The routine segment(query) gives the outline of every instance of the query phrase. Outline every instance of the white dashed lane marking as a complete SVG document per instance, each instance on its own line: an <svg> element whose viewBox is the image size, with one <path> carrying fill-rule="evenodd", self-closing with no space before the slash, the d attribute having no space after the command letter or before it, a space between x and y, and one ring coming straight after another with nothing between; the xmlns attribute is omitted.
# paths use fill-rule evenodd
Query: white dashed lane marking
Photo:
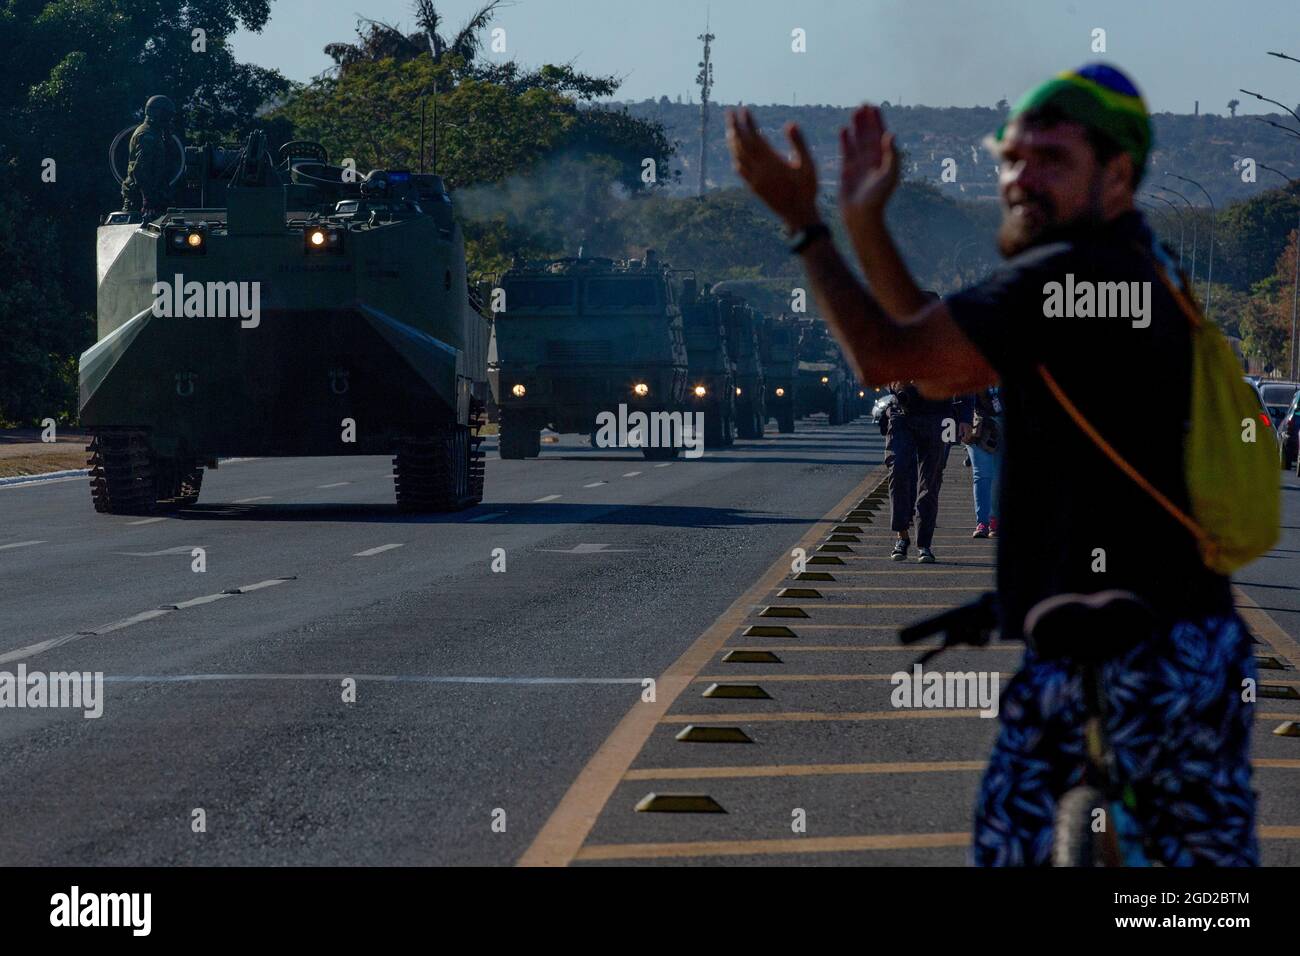
<svg viewBox="0 0 1300 956"><path fill-rule="evenodd" d="M507 512L499 512L482 515L469 519L469 523L484 522L505 516Z"/></svg>
<svg viewBox="0 0 1300 956"><path fill-rule="evenodd" d="M250 585L229 589L218 594L204 596L142 612L112 623L92 628L87 628L0 654L0 664L29 658L48 650L68 644L86 637L97 637L121 630L132 625L159 618L175 611L213 602L237 595L283 584L292 579L287 577L267 580Z"/></svg>
<svg viewBox="0 0 1300 956"><path fill-rule="evenodd" d="M318 488L323 489L335 488L351 484L350 480L332 483L319 485Z"/></svg>
<svg viewBox="0 0 1300 956"><path fill-rule="evenodd" d="M155 517L128 522L126 523L129 525L141 525L159 522L167 520L165 516Z"/></svg>
<svg viewBox="0 0 1300 956"><path fill-rule="evenodd" d="M384 552L405 546L400 543L390 543L356 553L352 556L365 557L372 556Z"/></svg>
<svg viewBox="0 0 1300 956"><path fill-rule="evenodd" d="M545 496L538 499L535 499L533 503L544 503L558 499L562 496L558 494L553 494L551 495Z"/></svg>
<svg viewBox="0 0 1300 956"><path fill-rule="evenodd" d="M673 463L669 462L665 462L667 463L658 464L653 467L657 468L664 468L668 467Z"/></svg>
<svg viewBox="0 0 1300 956"><path fill-rule="evenodd" d="M237 504L248 503L265 500L270 500L271 496L257 496L241 499L237 499L231 503Z"/></svg>
<svg viewBox="0 0 1300 956"><path fill-rule="evenodd" d="M1 545L0 546L0 550L12 549L36 545L46 542L43 540L30 540L28 541L17 542Z"/></svg>
<svg viewBox="0 0 1300 956"><path fill-rule="evenodd" d="M585 488L593 488L601 486L608 483L605 481L598 481L582 486Z"/></svg>
<svg viewBox="0 0 1300 956"><path fill-rule="evenodd" d="M639 471L634 471L627 473L623 474L622 477L627 478L634 477L643 473Z"/></svg>

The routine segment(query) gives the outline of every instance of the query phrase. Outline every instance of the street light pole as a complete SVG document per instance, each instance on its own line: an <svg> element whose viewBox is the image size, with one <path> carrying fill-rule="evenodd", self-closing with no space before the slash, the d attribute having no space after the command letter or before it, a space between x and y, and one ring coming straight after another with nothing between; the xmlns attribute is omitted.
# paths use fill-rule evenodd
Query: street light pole
<svg viewBox="0 0 1300 956"><path fill-rule="evenodd" d="M1297 215L1296 246L1295 264L1293 275L1293 305L1291 321L1291 329L1289 341L1289 377L1290 381L1296 381L1296 346L1297 312L1300 307L1300 211ZM1293 185L1300 181L1293 179L1280 171L1264 164L1259 164L1260 168L1273 172L1287 180L1288 184Z"/></svg>
<svg viewBox="0 0 1300 956"><path fill-rule="evenodd" d="M1194 287L1195 279L1197 248L1198 222L1195 212L1195 207L1186 196L1166 186L1158 186L1157 188L1176 196L1184 202L1192 212L1193 232L1193 247L1191 261L1190 278Z"/></svg>
<svg viewBox="0 0 1300 956"><path fill-rule="evenodd" d="M1185 227L1185 223L1183 215L1177 205L1165 197L1154 193L1147 193L1147 198L1158 200L1169 206L1174 212L1178 220L1180 228L1179 259L1179 268L1181 269L1183 265L1183 254Z"/></svg>
<svg viewBox="0 0 1300 956"><path fill-rule="evenodd" d="M1206 286L1206 315L1207 319L1212 317L1212 275L1215 221L1217 214L1217 209L1212 198L1208 192L1199 182L1167 171L1166 176L1172 176L1177 179L1195 186L1205 195L1211 206L1212 212Z"/></svg>

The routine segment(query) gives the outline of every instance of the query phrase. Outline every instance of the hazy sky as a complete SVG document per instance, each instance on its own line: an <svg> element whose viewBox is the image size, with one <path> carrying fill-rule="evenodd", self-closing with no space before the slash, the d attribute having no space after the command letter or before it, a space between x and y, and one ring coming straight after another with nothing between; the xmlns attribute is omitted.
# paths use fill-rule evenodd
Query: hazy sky
<svg viewBox="0 0 1300 956"><path fill-rule="evenodd" d="M1199 98L1202 112L1225 113L1229 98L1242 99L1241 112L1269 112L1275 109L1236 92L1242 86L1296 107L1300 100L1300 65L1265 55L1274 49L1300 58L1300 20L1296 0L930 0L614 0L519 0L500 12L493 25L506 29L507 54L484 54L531 64L571 62L586 72L624 77L619 100L693 93L707 6L714 35L715 90L712 98L719 102L852 104L867 99L940 106L992 105L1004 96L1012 100L1033 83L1063 69L1097 58L1109 59L1133 74L1154 111L1190 112ZM277 68L294 80L306 80L332 64L321 51L326 42L353 39L358 14L413 29L410 0L273 0L271 20L261 35L239 33L233 43L239 58ZM442 0L437 5L454 31L479 4L476 0ZM807 53L791 52L791 30L806 31ZM1091 52L1094 28L1105 29L1106 55Z"/></svg>

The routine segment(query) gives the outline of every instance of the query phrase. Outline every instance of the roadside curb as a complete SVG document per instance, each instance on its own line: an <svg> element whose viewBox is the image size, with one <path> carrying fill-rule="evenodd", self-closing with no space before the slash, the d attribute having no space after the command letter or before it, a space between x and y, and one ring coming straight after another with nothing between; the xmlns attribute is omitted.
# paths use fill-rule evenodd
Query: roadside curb
<svg viewBox="0 0 1300 956"><path fill-rule="evenodd" d="M86 476L90 473L88 469L75 469L28 475L22 475L0 478L0 487L41 482L60 479L67 479Z"/></svg>

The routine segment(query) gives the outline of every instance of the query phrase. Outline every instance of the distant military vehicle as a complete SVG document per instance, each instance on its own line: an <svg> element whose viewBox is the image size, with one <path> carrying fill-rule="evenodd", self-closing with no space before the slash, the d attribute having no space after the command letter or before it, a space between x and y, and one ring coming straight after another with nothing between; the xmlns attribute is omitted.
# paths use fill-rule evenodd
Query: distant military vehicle
<svg viewBox="0 0 1300 956"><path fill-rule="evenodd" d="M726 291L718 285L712 290L723 299L730 351L735 365L736 411L737 433L742 440L762 438L766 424L765 382L761 351L762 314L737 295Z"/></svg>
<svg viewBox="0 0 1300 956"><path fill-rule="evenodd" d="M704 416L704 440L707 447L727 446L734 442L737 414L737 400L736 367L730 349L729 321L732 308L731 300L709 293L699 293L693 276L683 281L683 316L688 359L688 399L692 411L701 411Z"/></svg>
<svg viewBox="0 0 1300 956"><path fill-rule="evenodd" d="M647 250L643 259L570 258L534 263L518 263L500 278L505 307L496 315L495 328L499 360L500 455L508 460L535 457L540 453L540 429L547 427L563 432L591 433L595 445L597 416L604 411L618 416L621 405L629 411L681 413L687 410L688 359L682 319L682 276L660 263L653 250ZM651 446L643 434L642 452L649 459L677 457L679 447Z"/></svg>
<svg viewBox="0 0 1300 956"><path fill-rule="evenodd" d="M801 322L802 332L799 345L799 358L796 391L796 413L799 418L816 413L825 413L831 425L842 425L853 419L852 396L856 395L857 385L839 346L822 320L812 319Z"/></svg>
<svg viewBox="0 0 1300 956"><path fill-rule="evenodd" d="M204 466L215 468L220 457L394 454L396 500L402 510L450 510L476 504L483 496L483 467L477 432L485 409L488 327L467 287L463 241L440 177L383 169L366 174L331 164L319 143L289 142L273 161L261 133L253 133L243 147L189 148L177 188L180 203L149 223L128 212L110 214L98 232L98 341L80 357L80 421L92 433L90 471L94 506L103 513L149 513L161 505L194 503L199 496Z"/></svg>
<svg viewBox="0 0 1300 956"><path fill-rule="evenodd" d="M792 433L795 428L795 391L798 366L798 338L800 333L797 321L791 316L772 316L769 321L763 340L763 362L766 385L766 412L776 419L779 433Z"/></svg>

